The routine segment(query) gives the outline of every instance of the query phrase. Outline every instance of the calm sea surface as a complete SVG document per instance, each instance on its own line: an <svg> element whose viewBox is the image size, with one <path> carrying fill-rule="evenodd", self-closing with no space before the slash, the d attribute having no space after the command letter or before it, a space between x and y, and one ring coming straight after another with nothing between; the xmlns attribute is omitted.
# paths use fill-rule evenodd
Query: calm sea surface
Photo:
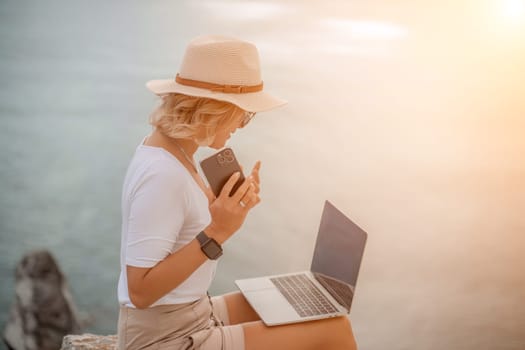
<svg viewBox="0 0 525 350"><path fill-rule="evenodd" d="M350 318L361 349L525 349L525 120L525 18L500 6L506 1L460 2L445 6L442 1L426 2L291 1L99 1L79 2L56 0L41 2L5 0L0 3L0 275L0 329L4 326L14 295L14 266L31 249L50 249L67 277L82 316L90 323L84 331L105 334L116 332L117 311L116 287L119 271L120 191L127 164L140 140L148 133L147 116L157 101L144 87L146 80L174 76L187 40L202 33L217 33L238 36L259 45L266 89L290 101L286 108L258 115L249 127L235 134L230 143L247 169L262 160L262 203L250 215L240 232L228 242L211 293L234 291L233 279L308 268L324 199L328 199L370 233ZM200 159L211 152L199 152Z"/></svg>

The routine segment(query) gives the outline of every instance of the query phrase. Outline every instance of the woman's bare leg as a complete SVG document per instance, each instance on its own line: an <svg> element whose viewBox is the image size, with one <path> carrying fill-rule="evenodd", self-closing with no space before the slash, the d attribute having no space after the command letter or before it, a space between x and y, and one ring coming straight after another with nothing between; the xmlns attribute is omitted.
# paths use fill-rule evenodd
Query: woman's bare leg
<svg viewBox="0 0 525 350"><path fill-rule="evenodd" d="M262 321L258 321L244 324L245 346L246 350L265 350L269 349L276 350L317 350L321 349L326 350L355 350L357 347L353 334L350 323L347 317L343 316L339 317L314 321L278 326L267 327Z"/></svg>
<svg viewBox="0 0 525 350"><path fill-rule="evenodd" d="M246 350L276 350L280 349L287 350L299 349L303 350L314 349L324 349L322 350L338 349L353 350L357 348L350 322L347 317L339 317L315 321L298 323L294 324L268 327L261 321L255 311L251 307L241 293L236 292L224 295L231 324L243 323Z"/></svg>
<svg viewBox="0 0 525 350"><path fill-rule="evenodd" d="M242 323L261 320L257 314L249 304L243 295L239 292L234 292L227 294L223 295L228 310L228 314L230 321L231 325Z"/></svg>

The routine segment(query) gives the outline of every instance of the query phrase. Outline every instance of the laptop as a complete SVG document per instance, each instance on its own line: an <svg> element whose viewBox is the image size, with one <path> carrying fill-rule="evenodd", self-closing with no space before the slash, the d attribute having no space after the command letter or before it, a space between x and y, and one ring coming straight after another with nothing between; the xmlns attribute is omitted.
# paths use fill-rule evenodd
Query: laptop
<svg viewBox="0 0 525 350"><path fill-rule="evenodd" d="M325 202L310 271L246 279L236 280L236 284L244 296L266 325L270 326L302 322L345 315L349 314L352 302L367 237L367 233L354 223L333 205L329 201Z"/></svg>

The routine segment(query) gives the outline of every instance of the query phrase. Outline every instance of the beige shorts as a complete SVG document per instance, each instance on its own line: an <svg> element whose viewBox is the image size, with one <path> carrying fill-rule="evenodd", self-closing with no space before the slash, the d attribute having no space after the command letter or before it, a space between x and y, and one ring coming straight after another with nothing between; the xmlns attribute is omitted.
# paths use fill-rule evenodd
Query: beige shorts
<svg viewBox="0 0 525 350"><path fill-rule="evenodd" d="M121 306L119 315L118 328L118 350L153 349L176 349L223 350L244 350L244 335L242 325L230 325L226 304L223 296L210 298L204 297L192 303L155 306L145 309L138 309Z"/></svg>

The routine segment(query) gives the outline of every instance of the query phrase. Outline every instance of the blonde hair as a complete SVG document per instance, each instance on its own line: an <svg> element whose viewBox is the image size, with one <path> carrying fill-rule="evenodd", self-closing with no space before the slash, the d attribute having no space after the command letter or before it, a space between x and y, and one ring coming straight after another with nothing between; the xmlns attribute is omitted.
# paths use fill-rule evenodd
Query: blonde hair
<svg viewBox="0 0 525 350"><path fill-rule="evenodd" d="M161 104L149 115L149 123L155 128L167 136L174 138L192 139L198 144L202 146L207 146L213 143L218 127L229 127L235 123L239 123L245 112L240 108L230 103L207 98L197 97L176 93L170 93L161 96Z"/></svg>

